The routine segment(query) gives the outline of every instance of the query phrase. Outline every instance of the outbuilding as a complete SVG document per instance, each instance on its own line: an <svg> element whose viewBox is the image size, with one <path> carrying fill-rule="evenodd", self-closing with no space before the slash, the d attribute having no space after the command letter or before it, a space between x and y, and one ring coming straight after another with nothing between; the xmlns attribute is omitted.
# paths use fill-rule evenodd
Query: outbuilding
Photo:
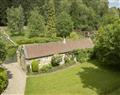
<svg viewBox="0 0 120 95"><path fill-rule="evenodd" d="M65 41L67 40L56 42L43 43L37 44L28 44L20 46L17 52L17 58L19 65L20 63L24 71L25 70L26 72L27 65L30 65L32 60L37 59L35 60L39 60L41 64L45 65L50 63L51 61L52 56L58 54L62 55L63 56L63 60L64 58L66 54L66 53L70 52L74 50L80 49L91 48L93 47L93 43L91 39L90 38L86 38L84 39L76 40L70 41L72 40L69 40ZM63 62L60 64L64 64L64 59Z"/></svg>

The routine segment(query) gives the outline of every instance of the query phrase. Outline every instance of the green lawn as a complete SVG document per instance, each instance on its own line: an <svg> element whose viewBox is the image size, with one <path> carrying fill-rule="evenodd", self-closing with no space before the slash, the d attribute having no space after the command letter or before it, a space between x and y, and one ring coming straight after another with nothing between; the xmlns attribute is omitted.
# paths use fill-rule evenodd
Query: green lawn
<svg viewBox="0 0 120 95"><path fill-rule="evenodd" d="M78 64L63 70L60 70L52 73L46 74L41 75L33 77L33 76L27 78L27 81L25 95L118 95L118 94L120 91L115 91L118 90L119 90L120 84L120 72L107 70L108 69L101 68L94 65L90 62L88 63ZM103 94L104 93L106 94Z"/></svg>

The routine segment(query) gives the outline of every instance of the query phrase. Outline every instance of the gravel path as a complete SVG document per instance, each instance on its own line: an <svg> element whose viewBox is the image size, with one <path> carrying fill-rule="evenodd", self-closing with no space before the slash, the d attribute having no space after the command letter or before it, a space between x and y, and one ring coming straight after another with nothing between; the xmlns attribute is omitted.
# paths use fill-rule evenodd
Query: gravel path
<svg viewBox="0 0 120 95"><path fill-rule="evenodd" d="M6 64L2 65L8 70L9 79L9 83L7 88L3 93L2 95L24 95L26 80L26 75L22 70L18 63L9 63L11 64Z"/></svg>

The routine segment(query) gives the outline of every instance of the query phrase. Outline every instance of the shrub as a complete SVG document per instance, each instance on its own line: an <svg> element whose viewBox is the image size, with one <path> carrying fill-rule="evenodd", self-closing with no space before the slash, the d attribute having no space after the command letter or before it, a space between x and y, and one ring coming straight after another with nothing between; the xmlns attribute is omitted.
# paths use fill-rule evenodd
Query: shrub
<svg viewBox="0 0 120 95"><path fill-rule="evenodd" d="M64 61L65 59L65 64L74 64L75 62L73 58L68 56L65 56Z"/></svg>
<svg viewBox="0 0 120 95"><path fill-rule="evenodd" d="M65 56L64 61L65 59L65 64L71 63L70 62L70 60L68 56Z"/></svg>
<svg viewBox="0 0 120 95"><path fill-rule="evenodd" d="M32 68L33 73L34 72L38 72L39 68L39 61L37 60L33 60L31 64Z"/></svg>
<svg viewBox="0 0 120 95"><path fill-rule="evenodd" d="M51 60L51 63L53 67L56 66L60 65L61 60L62 62L62 57L60 56L53 56Z"/></svg>
<svg viewBox="0 0 120 95"><path fill-rule="evenodd" d="M91 58L92 49L85 49L83 50L82 48L81 50L77 50L73 52L75 57L76 57L77 61L80 62L85 62Z"/></svg>
<svg viewBox="0 0 120 95"><path fill-rule="evenodd" d="M13 58L16 54L16 51L18 47L13 46L9 46L8 48L7 46L7 59Z"/></svg>
<svg viewBox="0 0 120 95"><path fill-rule="evenodd" d="M3 68L0 68L0 95L2 93L5 88L6 88L8 84L8 80L7 73Z"/></svg>
<svg viewBox="0 0 120 95"><path fill-rule="evenodd" d="M52 70L52 65L50 64L48 65L44 65L40 70L40 72L48 72L51 68Z"/></svg>
<svg viewBox="0 0 120 95"><path fill-rule="evenodd" d="M74 40L79 39L79 35L75 32L71 32L70 34L70 38Z"/></svg>

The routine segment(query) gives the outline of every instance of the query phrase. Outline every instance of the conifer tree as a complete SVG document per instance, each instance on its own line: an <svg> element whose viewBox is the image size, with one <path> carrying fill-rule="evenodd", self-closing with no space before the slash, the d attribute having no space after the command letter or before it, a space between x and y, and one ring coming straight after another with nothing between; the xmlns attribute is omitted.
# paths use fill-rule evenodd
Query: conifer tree
<svg viewBox="0 0 120 95"><path fill-rule="evenodd" d="M47 24L47 28L48 36L56 36L56 22L55 13L55 9L54 0L48 0L47 3L47 11L46 9L47 13L46 11L47 19L46 20Z"/></svg>
<svg viewBox="0 0 120 95"><path fill-rule="evenodd" d="M43 36L45 35L45 29L46 31L45 26L45 22L43 16L39 14L39 10L38 12L37 8L35 8L30 12L30 16L28 20L28 29L30 33L29 35L30 37Z"/></svg>

